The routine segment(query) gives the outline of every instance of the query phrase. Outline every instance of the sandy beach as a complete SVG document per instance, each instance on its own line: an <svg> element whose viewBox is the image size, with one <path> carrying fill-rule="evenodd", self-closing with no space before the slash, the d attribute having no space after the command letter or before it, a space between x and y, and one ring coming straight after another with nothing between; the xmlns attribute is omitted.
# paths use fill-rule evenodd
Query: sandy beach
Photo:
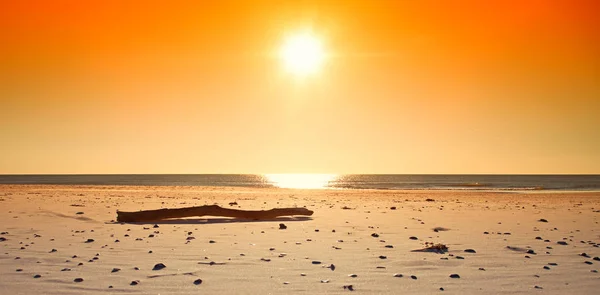
<svg viewBox="0 0 600 295"><path fill-rule="evenodd" d="M536 294L596 294L600 286L600 193L564 192L501 193L497 192L455 191L300 190L264 188L7 185L6 185L1 185L0 193L0 294L333 294L353 292L368 294ZM128 211L208 205L213 204L236 209L259 210L286 207L305 207L315 212L312 216L265 221L236 220L218 217L204 217L141 223L115 223L117 210ZM431 243L445 245L449 249L440 253L421 250ZM288 228L280 230L280 222Z"/></svg>

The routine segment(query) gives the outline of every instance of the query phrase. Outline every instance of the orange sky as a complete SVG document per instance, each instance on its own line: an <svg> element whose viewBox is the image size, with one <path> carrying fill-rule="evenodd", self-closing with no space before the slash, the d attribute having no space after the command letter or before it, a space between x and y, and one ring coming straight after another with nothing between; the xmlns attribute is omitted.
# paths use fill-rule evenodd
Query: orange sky
<svg viewBox="0 0 600 295"><path fill-rule="evenodd" d="M554 0L494 1L25 1L0 2L0 174L30 173L600 173L600 5L598 1ZM285 36L307 30L320 38L329 56L319 73L300 79L285 72L277 55Z"/></svg>

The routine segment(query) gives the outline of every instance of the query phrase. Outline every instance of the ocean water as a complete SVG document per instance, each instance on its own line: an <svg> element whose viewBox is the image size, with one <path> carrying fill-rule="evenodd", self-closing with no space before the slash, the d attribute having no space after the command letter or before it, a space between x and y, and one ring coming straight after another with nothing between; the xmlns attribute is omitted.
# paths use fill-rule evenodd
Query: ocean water
<svg viewBox="0 0 600 295"><path fill-rule="evenodd" d="M177 174L111 174L109 175L0 175L0 184L52 184L75 185L129 185L152 186L218 186L241 187L261 187L345 189L421 190L429 189L436 190L482 190L515 191L547 190L558 191L600 191L600 175L416 175L394 174L383 175L361 174L334 175L330 174Z"/></svg>

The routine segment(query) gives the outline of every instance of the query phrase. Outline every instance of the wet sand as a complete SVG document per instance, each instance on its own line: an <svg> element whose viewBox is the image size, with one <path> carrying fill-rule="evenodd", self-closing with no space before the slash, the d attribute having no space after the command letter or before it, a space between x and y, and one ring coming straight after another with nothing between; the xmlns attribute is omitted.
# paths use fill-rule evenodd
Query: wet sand
<svg viewBox="0 0 600 295"><path fill-rule="evenodd" d="M279 294L301 293L428 294L529 294L539 292L545 294L595 294L600 286L600 193L508 193L469 191L406 191L265 189L209 187L54 186L44 185L1 185L0 190L0 294ZM313 216L263 221L236 220L218 217L204 217L143 223L116 223L116 210L130 211L208 205L213 204L228 208L254 210L287 207L305 207L315 212ZM422 250L432 244L443 244L449 249L440 251Z"/></svg>

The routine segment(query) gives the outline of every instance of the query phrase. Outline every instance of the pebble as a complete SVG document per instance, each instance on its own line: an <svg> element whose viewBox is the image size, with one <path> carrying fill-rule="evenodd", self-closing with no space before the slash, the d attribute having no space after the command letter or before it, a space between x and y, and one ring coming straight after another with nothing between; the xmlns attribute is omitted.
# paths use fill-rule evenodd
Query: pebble
<svg viewBox="0 0 600 295"><path fill-rule="evenodd" d="M584 263L590 265L594 263L590 261L585 261Z"/></svg>
<svg viewBox="0 0 600 295"><path fill-rule="evenodd" d="M261 261L270 262L271 260L272 259L266 258L261 258Z"/></svg>
<svg viewBox="0 0 600 295"><path fill-rule="evenodd" d="M414 236L409 237L410 240L418 240L418 238Z"/></svg>
<svg viewBox="0 0 600 295"><path fill-rule="evenodd" d="M37 274L32 277L34 278L39 278L42 276L38 274Z"/></svg>
<svg viewBox="0 0 600 295"><path fill-rule="evenodd" d="M348 275L348 277L356 278L358 276L355 274L352 274Z"/></svg>
<svg viewBox="0 0 600 295"><path fill-rule="evenodd" d="M280 223L279 225L279 229L282 230L288 229L287 228L287 227L284 223Z"/></svg>
<svg viewBox="0 0 600 295"><path fill-rule="evenodd" d="M542 218L542 219L537 220L540 222L549 222L547 220Z"/></svg>
<svg viewBox="0 0 600 295"><path fill-rule="evenodd" d="M411 275L411 279L412 279L416 280L417 278L417 276L413 275Z"/></svg>
<svg viewBox="0 0 600 295"><path fill-rule="evenodd" d="M82 278L76 278L75 277L74 282L80 283L78 282L82 282L85 280Z"/></svg>
<svg viewBox="0 0 600 295"><path fill-rule="evenodd" d="M404 274L396 273L392 276L397 277L403 277L403 275Z"/></svg>
<svg viewBox="0 0 600 295"><path fill-rule="evenodd" d="M96 241L93 239L88 239L84 242L86 243L90 243Z"/></svg>
<svg viewBox="0 0 600 295"><path fill-rule="evenodd" d="M322 283L328 283L331 281L327 279L323 280L319 281Z"/></svg>
<svg viewBox="0 0 600 295"><path fill-rule="evenodd" d="M598 261L600 261L600 257L594 257L593 260Z"/></svg>
<svg viewBox="0 0 600 295"><path fill-rule="evenodd" d="M162 263L158 263L157 265L156 263L152 270L156 271L157 270L161 270L165 268L167 268L165 267L167 266Z"/></svg>
<svg viewBox="0 0 600 295"><path fill-rule="evenodd" d="M193 282L195 285L199 285L202 284L203 280L202 282L202 279L197 279Z"/></svg>
<svg viewBox="0 0 600 295"><path fill-rule="evenodd" d="M321 261L312 261L312 264L321 264Z"/></svg>
<svg viewBox="0 0 600 295"><path fill-rule="evenodd" d="M394 248L394 246L392 245L385 245L385 248Z"/></svg>
<svg viewBox="0 0 600 295"><path fill-rule="evenodd" d="M558 241L557 244L562 245L568 245L568 243L564 241Z"/></svg>
<svg viewBox="0 0 600 295"><path fill-rule="evenodd" d="M379 234L376 233L372 233L371 236L376 238L379 237Z"/></svg>
<svg viewBox="0 0 600 295"><path fill-rule="evenodd" d="M353 286L354 285L344 285L343 288L348 290L350 291L354 291Z"/></svg>
<svg viewBox="0 0 600 295"><path fill-rule="evenodd" d="M473 249L465 249L464 252L471 253L475 253L477 252Z"/></svg>
<svg viewBox="0 0 600 295"><path fill-rule="evenodd" d="M111 273L113 273L117 272L121 270L120 268L113 268L111 271Z"/></svg>
<svg viewBox="0 0 600 295"><path fill-rule="evenodd" d="M138 280L133 280L135 281L131 281L130 285L132 286L137 285L141 282Z"/></svg>
<svg viewBox="0 0 600 295"><path fill-rule="evenodd" d="M453 278L457 279L461 277L460 276L459 274L452 274L448 277Z"/></svg>
<svg viewBox="0 0 600 295"><path fill-rule="evenodd" d="M439 288L440 291L444 291L444 288L442 287Z"/></svg>
<svg viewBox="0 0 600 295"><path fill-rule="evenodd" d="M16 269L16 272L21 272L24 270L22 269L18 268L20 269Z"/></svg>

